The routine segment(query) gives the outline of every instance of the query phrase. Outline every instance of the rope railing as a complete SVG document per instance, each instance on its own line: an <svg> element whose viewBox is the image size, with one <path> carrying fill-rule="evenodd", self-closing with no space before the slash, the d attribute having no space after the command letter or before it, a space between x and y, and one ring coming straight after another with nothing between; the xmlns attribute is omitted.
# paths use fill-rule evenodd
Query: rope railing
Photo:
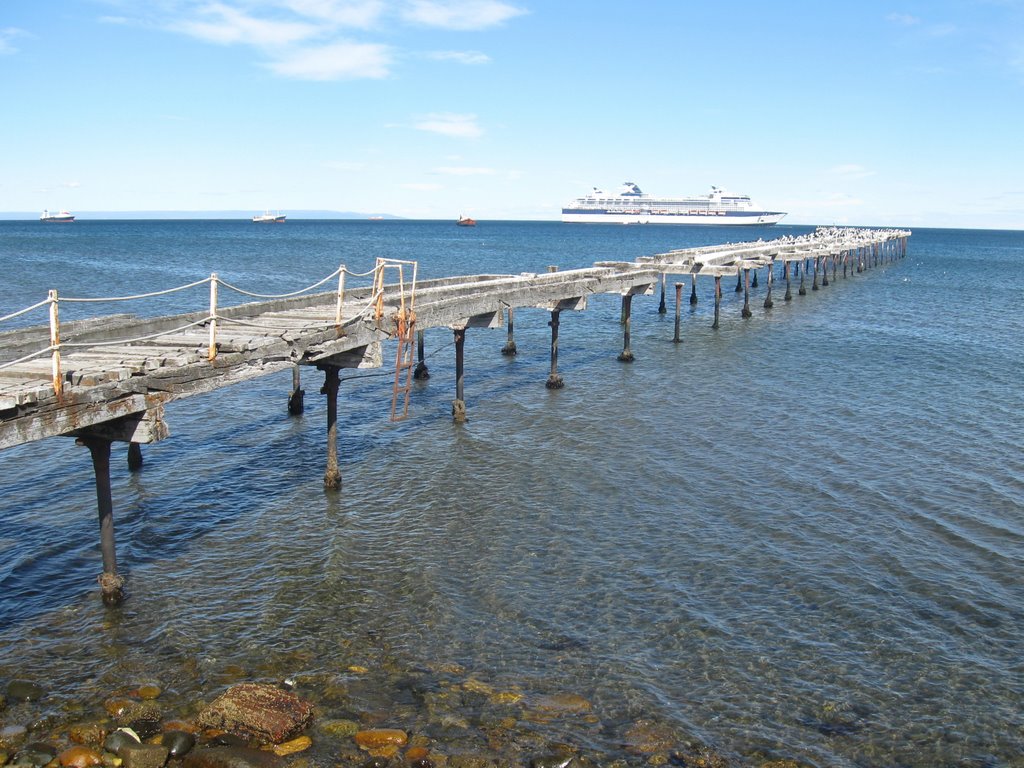
<svg viewBox="0 0 1024 768"><path fill-rule="evenodd" d="M334 322L310 323L309 328L329 328L333 325L341 334L346 275L359 278L373 275L375 279L371 298L350 320L364 318L382 297L383 285L378 289L377 280L383 271L380 258L374 268L366 272L351 272L344 264L322 279L299 290L277 294L262 294L246 290L220 279L216 273L197 281L167 289L123 296L103 297L77 297L59 296L56 289L50 290L46 299L1 317L1 324L47 306L49 317L49 345L15 359L0 363L0 371L49 354L51 358L52 385L56 396L61 396L63 389L63 378L61 368L61 350L98 346L95 342L60 342L59 303L98 303L131 301L163 296L198 287L208 283L210 287L209 314L195 321L171 329L129 338L103 341L104 346L133 344L175 334L199 326L208 326L207 358L211 361L217 358L217 325L226 324L239 325L273 331L293 330L294 326L279 326L250 322L226 316L219 312L218 286L222 287L241 295L264 300L287 299L311 293L336 277L338 281Z"/></svg>

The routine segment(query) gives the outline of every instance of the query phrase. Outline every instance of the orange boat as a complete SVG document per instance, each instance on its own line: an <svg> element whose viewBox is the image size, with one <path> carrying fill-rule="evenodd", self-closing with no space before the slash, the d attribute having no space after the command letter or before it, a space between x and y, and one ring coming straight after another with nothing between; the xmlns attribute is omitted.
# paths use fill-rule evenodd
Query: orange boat
<svg viewBox="0 0 1024 768"><path fill-rule="evenodd" d="M464 217L460 215L460 216L456 223L459 226L467 226L471 227L476 225L476 221L473 219L468 217Z"/></svg>

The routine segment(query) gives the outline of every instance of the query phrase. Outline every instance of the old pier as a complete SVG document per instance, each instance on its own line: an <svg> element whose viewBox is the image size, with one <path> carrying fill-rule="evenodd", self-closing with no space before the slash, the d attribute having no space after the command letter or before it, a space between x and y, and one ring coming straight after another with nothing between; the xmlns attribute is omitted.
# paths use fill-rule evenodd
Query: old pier
<svg viewBox="0 0 1024 768"><path fill-rule="evenodd" d="M624 345L617 360L633 362L630 334L633 296L660 293L659 312L667 312L668 275L690 276L690 304L698 302L697 278L713 278L714 328L721 323L722 278L736 275L736 292L743 294L741 318L751 318L750 293L762 271L766 282L764 309L772 309L775 279L785 281L784 302L793 300L792 282L799 279L798 294L806 295L806 276L812 276L811 291L906 255L908 231L822 228L805 236L677 250L622 262L599 262L588 268L515 275L476 275L417 281L416 263L378 258L374 270L357 275L344 266L309 288L279 297L253 294L221 281L216 275L172 290L106 299L65 297L52 290L44 300L0 318L0 325L45 313L49 322L0 332L0 450L54 436L70 437L89 449L95 473L103 570L99 580L104 601L114 604L123 596L123 581L117 571L110 475L111 444L128 443L128 466L135 470L143 463L140 445L160 441L169 435L163 409L167 403L287 369L294 371L287 411L300 414L303 402L299 366L315 367L323 373L327 407L326 488L340 488L337 446L339 371L344 368L384 366L384 342L393 342L395 365L391 414L397 420L407 415L412 380L430 377L424 358L424 331L444 328L454 335L456 389L451 413L457 422L466 419L463 370L465 333L471 328L506 328L508 337L501 354L516 355L513 321L515 309L538 308L549 312L551 369L545 386L556 390L565 384L558 370L559 315L565 310L584 310L590 294L619 294ZM123 314L60 323L60 304L144 299L208 284L210 305L185 314L146 318ZM676 282L674 340L679 342L683 282ZM220 290L236 292L256 301L223 307ZM363 278L367 285L346 288L346 279Z"/></svg>

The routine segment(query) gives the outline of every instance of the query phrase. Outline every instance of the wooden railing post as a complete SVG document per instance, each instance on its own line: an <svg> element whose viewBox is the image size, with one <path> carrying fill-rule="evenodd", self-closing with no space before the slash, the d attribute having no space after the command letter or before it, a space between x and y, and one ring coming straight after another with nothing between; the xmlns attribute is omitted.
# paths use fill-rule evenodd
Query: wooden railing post
<svg viewBox="0 0 1024 768"><path fill-rule="evenodd" d="M212 362L216 357L217 353L216 342L217 316L217 293L218 279L216 273L212 273L210 280L210 312L208 360Z"/></svg>
<svg viewBox="0 0 1024 768"><path fill-rule="evenodd" d="M50 339L52 366L52 381L56 397L60 398L62 394L62 377L60 355L60 337L58 303L58 296L56 288L48 291L49 304Z"/></svg>
<svg viewBox="0 0 1024 768"><path fill-rule="evenodd" d="M342 323L342 310L344 297L345 272L346 268L343 263L339 269L339 280L336 309L336 331L340 336Z"/></svg>

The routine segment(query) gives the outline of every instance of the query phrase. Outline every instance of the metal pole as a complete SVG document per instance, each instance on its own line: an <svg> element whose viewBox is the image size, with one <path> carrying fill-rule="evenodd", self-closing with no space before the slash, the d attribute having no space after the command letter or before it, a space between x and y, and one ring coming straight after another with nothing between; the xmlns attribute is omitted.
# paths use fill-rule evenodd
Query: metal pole
<svg viewBox="0 0 1024 768"><path fill-rule="evenodd" d="M721 287L721 275L715 275L714 314L714 320L712 328L716 330L719 326L720 307L722 294Z"/></svg>
<svg viewBox="0 0 1024 768"><path fill-rule="evenodd" d="M452 405L453 420L458 423L465 422L467 417L464 396L464 353L465 327L458 327L453 329L454 335L456 359L455 373L456 379L456 397Z"/></svg>
<svg viewBox="0 0 1024 768"><path fill-rule="evenodd" d="M551 311L551 317L548 323L551 329L551 348L550 352L551 364L549 376L545 385L547 389L560 389L564 387L564 380L557 372L558 350L558 339L560 319L560 311L556 309Z"/></svg>
<svg viewBox="0 0 1024 768"><path fill-rule="evenodd" d="M324 477L324 487L328 490L339 490L342 486L342 479L338 465L337 442L337 404L340 385L339 368L333 365L322 365L318 367L325 373L325 382L322 391L327 397L327 465Z"/></svg>
<svg viewBox="0 0 1024 768"><path fill-rule="evenodd" d="M618 360L624 362L634 362L634 356L630 349L631 309L632 294L623 295L621 305L624 345L623 350L618 357Z"/></svg>
<svg viewBox="0 0 1024 768"><path fill-rule="evenodd" d="M124 579L117 574L117 567L110 473L111 440L102 438L85 437L79 438L76 442L89 448L94 469L97 497L97 503L103 571L98 579L104 604L112 606L119 604L124 598L123 590Z"/></svg>
<svg viewBox="0 0 1024 768"><path fill-rule="evenodd" d="M675 282L675 307L674 330L673 342L677 343L681 343L680 333L681 311L681 299L683 283L679 282Z"/></svg>
<svg viewBox="0 0 1024 768"><path fill-rule="evenodd" d="M507 344L501 349L501 354L507 356L515 356L517 353L517 348L514 339L514 309L510 306L508 309L507 332Z"/></svg>

